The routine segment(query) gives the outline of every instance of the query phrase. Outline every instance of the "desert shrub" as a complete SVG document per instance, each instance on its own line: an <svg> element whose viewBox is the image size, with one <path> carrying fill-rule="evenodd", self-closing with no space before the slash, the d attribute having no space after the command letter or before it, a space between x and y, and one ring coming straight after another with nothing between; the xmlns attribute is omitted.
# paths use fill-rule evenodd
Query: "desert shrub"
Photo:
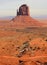
<svg viewBox="0 0 47 65"><path fill-rule="evenodd" d="M31 40L31 38L28 39Z"/></svg>
<svg viewBox="0 0 47 65"><path fill-rule="evenodd" d="M46 42L47 40L47 39L45 40Z"/></svg>
<svg viewBox="0 0 47 65"><path fill-rule="evenodd" d="M19 61L19 65L24 65L24 62L20 60Z"/></svg>
<svg viewBox="0 0 47 65"><path fill-rule="evenodd" d="M23 43L24 48L25 47L28 47L29 46L29 42L27 41Z"/></svg>
<svg viewBox="0 0 47 65"><path fill-rule="evenodd" d="M39 50L40 50L40 47L36 48Z"/></svg>
<svg viewBox="0 0 47 65"><path fill-rule="evenodd" d="M44 62L44 65L47 65L47 62Z"/></svg>
<svg viewBox="0 0 47 65"><path fill-rule="evenodd" d="M6 49L4 47L1 49Z"/></svg>
<svg viewBox="0 0 47 65"><path fill-rule="evenodd" d="M32 47L29 48L32 50Z"/></svg>
<svg viewBox="0 0 47 65"><path fill-rule="evenodd" d="M11 45L14 46L14 44Z"/></svg>
<svg viewBox="0 0 47 65"><path fill-rule="evenodd" d="M38 61L35 61L40 65L44 65L42 62Z"/></svg>
<svg viewBox="0 0 47 65"><path fill-rule="evenodd" d="M32 50L34 51L38 48L36 46L31 48L33 49Z"/></svg>

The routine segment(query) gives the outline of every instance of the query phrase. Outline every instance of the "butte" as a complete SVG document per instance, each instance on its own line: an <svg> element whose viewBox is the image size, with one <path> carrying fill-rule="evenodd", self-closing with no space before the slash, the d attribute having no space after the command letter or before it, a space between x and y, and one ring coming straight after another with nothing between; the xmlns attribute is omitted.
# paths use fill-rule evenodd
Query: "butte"
<svg viewBox="0 0 47 65"><path fill-rule="evenodd" d="M17 11L17 15L10 21L13 22L13 25L18 28L27 27L41 27L42 25L40 22L30 16L30 12L29 8L26 4L22 4L24 5L21 5Z"/></svg>

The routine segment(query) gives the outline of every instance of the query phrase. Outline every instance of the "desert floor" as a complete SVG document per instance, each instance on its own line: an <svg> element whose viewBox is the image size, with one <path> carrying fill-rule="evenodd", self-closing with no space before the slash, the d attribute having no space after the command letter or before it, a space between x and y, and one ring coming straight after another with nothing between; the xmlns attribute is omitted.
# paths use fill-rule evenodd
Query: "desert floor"
<svg viewBox="0 0 47 65"><path fill-rule="evenodd" d="M0 19L0 65L47 65L47 27L26 27L22 29L23 28L17 28L13 26L10 25L10 23L13 24L7 20L1 21Z"/></svg>

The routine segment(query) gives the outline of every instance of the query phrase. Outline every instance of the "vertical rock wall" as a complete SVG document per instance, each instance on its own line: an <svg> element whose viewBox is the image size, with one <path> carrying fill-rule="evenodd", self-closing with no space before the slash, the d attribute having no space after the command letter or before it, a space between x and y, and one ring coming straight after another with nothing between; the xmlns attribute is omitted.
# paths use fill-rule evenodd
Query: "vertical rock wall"
<svg viewBox="0 0 47 65"><path fill-rule="evenodd" d="M19 11L17 11L17 16L20 15L27 15L28 17L29 13L29 7L25 4L19 7Z"/></svg>

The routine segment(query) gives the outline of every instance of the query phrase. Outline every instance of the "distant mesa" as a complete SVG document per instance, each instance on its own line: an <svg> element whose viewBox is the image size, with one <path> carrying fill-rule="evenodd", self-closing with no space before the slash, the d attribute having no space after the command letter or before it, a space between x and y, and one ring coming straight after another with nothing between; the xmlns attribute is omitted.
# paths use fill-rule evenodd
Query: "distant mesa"
<svg viewBox="0 0 47 65"><path fill-rule="evenodd" d="M20 15L27 15L28 17L29 13L29 7L25 4L21 5L19 8L19 10L17 10L17 16Z"/></svg>

